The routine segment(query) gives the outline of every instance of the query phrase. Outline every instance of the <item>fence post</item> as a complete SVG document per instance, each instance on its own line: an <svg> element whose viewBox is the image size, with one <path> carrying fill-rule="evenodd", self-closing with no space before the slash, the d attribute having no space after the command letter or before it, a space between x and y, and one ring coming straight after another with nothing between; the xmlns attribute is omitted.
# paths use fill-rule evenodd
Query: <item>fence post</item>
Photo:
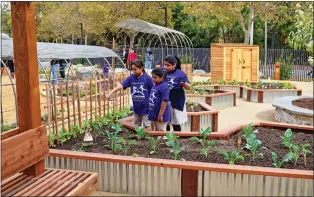
<svg viewBox="0 0 314 197"><path fill-rule="evenodd" d="M276 62L275 67L275 80L280 80L280 62Z"/></svg>

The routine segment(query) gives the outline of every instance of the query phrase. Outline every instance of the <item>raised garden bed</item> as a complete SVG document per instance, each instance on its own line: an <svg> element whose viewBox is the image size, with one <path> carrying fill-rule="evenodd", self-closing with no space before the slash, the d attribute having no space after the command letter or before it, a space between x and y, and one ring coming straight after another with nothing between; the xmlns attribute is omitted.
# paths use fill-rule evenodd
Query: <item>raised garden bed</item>
<svg viewBox="0 0 314 197"><path fill-rule="evenodd" d="M195 84L194 88L209 88L213 87L214 89L221 90L234 91L239 98L242 98L250 102L265 103L273 102L277 98L287 96L298 96L302 95L302 89L296 89L293 84L288 82L260 83L239 83L235 81L231 82L219 81L218 84L211 84L211 82L199 83Z"/></svg>
<svg viewBox="0 0 314 197"><path fill-rule="evenodd" d="M252 161L249 156L244 156L244 161L236 161L236 165L228 165L223 156L216 153L216 150L237 150L241 130L244 125L236 125L223 131L210 134L209 137L220 135L229 136L229 141L219 141L217 146L212 147L207 158L200 154L201 145L191 139L179 139L182 145L189 147L178 155L187 161L176 161L171 159L170 147L163 144L158 147L157 154L150 155L151 145L145 140L137 140L138 145L132 145L127 155L133 154L136 150L139 156L121 156L122 152L118 151L114 154L105 148L108 138L98 139L93 146L85 148L81 145L82 141L74 139L57 148L61 149L65 148L69 150L50 149L50 156L46 161L47 167L98 172L99 176L99 190L104 191L126 193L147 196L165 195L202 196L234 195L249 196L313 196L313 156L309 154L305 167L302 153L295 165L292 161L284 162L282 168L286 169L273 168L271 152L276 152L280 159L290 151L282 143L287 128L291 128L293 132L292 144L300 146L307 143L313 146L313 132L312 127L270 123L255 123L253 131L258 128L257 139L262 141L262 146L269 148L258 150L265 156ZM70 151L74 146L82 147L86 151L92 151L97 153ZM248 150L238 149L241 154L249 154ZM244 147L246 143L244 139L239 147Z"/></svg>
<svg viewBox="0 0 314 197"><path fill-rule="evenodd" d="M234 92L222 90L208 89L205 88L201 89L197 89L186 93L186 99L189 103L189 101L196 102L204 102L209 105L215 108L216 109L222 109L228 107L236 106L236 92Z"/></svg>
<svg viewBox="0 0 314 197"><path fill-rule="evenodd" d="M182 124L182 131L191 132L197 132L202 128L211 127L213 132L216 132L218 129L218 111L212 107L203 102L196 102L194 103L187 103L187 110L188 120L186 123ZM134 130L133 119L132 115L131 117L125 118L121 120L117 121L122 124L126 127ZM150 130L146 130L147 132L152 131Z"/></svg>
<svg viewBox="0 0 314 197"><path fill-rule="evenodd" d="M313 97L303 96L289 96L287 97L282 97L275 100L272 105L277 108L276 109L275 118L277 121L286 123L302 125L312 125L313 127ZM302 106L304 107L299 107Z"/></svg>

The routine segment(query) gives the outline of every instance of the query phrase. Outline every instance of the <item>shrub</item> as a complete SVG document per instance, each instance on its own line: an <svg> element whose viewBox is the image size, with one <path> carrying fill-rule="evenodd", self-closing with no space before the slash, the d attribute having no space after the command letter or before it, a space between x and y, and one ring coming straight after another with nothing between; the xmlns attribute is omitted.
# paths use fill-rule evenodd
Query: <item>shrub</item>
<svg viewBox="0 0 314 197"><path fill-rule="evenodd" d="M276 61L280 62L280 80L288 80L292 77L293 67L292 69L293 59L292 54L290 54L288 58L285 60L282 56Z"/></svg>

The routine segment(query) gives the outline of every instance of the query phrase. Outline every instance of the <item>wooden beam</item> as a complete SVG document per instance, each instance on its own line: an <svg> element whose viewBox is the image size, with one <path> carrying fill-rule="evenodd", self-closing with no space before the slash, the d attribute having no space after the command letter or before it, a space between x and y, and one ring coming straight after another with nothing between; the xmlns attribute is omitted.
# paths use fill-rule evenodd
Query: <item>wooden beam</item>
<svg viewBox="0 0 314 197"><path fill-rule="evenodd" d="M19 122L18 123L20 133L36 128L41 126L40 96L39 89L38 69L37 54L36 29L35 16L35 10L34 3L28 2L11 2L11 9L12 27L13 41L15 64L17 97L18 115ZM44 171L44 162L40 162L34 168L34 166L24 172L30 175L37 175Z"/></svg>
<svg viewBox="0 0 314 197"><path fill-rule="evenodd" d="M182 169L181 184L181 196L198 196L198 170L196 170Z"/></svg>

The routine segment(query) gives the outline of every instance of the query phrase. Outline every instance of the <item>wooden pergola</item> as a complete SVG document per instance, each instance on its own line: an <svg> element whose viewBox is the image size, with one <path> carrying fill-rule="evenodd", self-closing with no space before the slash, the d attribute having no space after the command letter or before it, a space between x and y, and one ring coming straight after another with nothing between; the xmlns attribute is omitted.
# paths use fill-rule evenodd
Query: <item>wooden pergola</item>
<svg viewBox="0 0 314 197"><path fill-rule="evenodd" d="M46 190L57 193L52 188L59 184L64 185L69 184L64 190L60 190L60 195L88 195L98 188L97 174L93 173L83 172L67 171L55 169L45 169L45 158L49 156L49 150L46 130L41 121L40 99L37 56L35 10L34 3L28 2L11 2L12 31L13 35L16 76L17 103L18 107L18 128L4 133L1 136L2 161L1 166L1 184L2 188L1 192L2 196L11 194L15 196L24 195L34 196L39 195L49 195ZM45 175L50 174L68 174L62 178L57 177L58 181L54 180L45 181ZM41 176L41 181L36 183L38 176ZM45 186L46 191L38 192ZM66 178L72 176L78 179ZM31 187L28 191L26 187ZM85 179L79 177L87 177ZM71 190L67 189L71 186ZM18 193L11 193L14 191Z"/></svg>

